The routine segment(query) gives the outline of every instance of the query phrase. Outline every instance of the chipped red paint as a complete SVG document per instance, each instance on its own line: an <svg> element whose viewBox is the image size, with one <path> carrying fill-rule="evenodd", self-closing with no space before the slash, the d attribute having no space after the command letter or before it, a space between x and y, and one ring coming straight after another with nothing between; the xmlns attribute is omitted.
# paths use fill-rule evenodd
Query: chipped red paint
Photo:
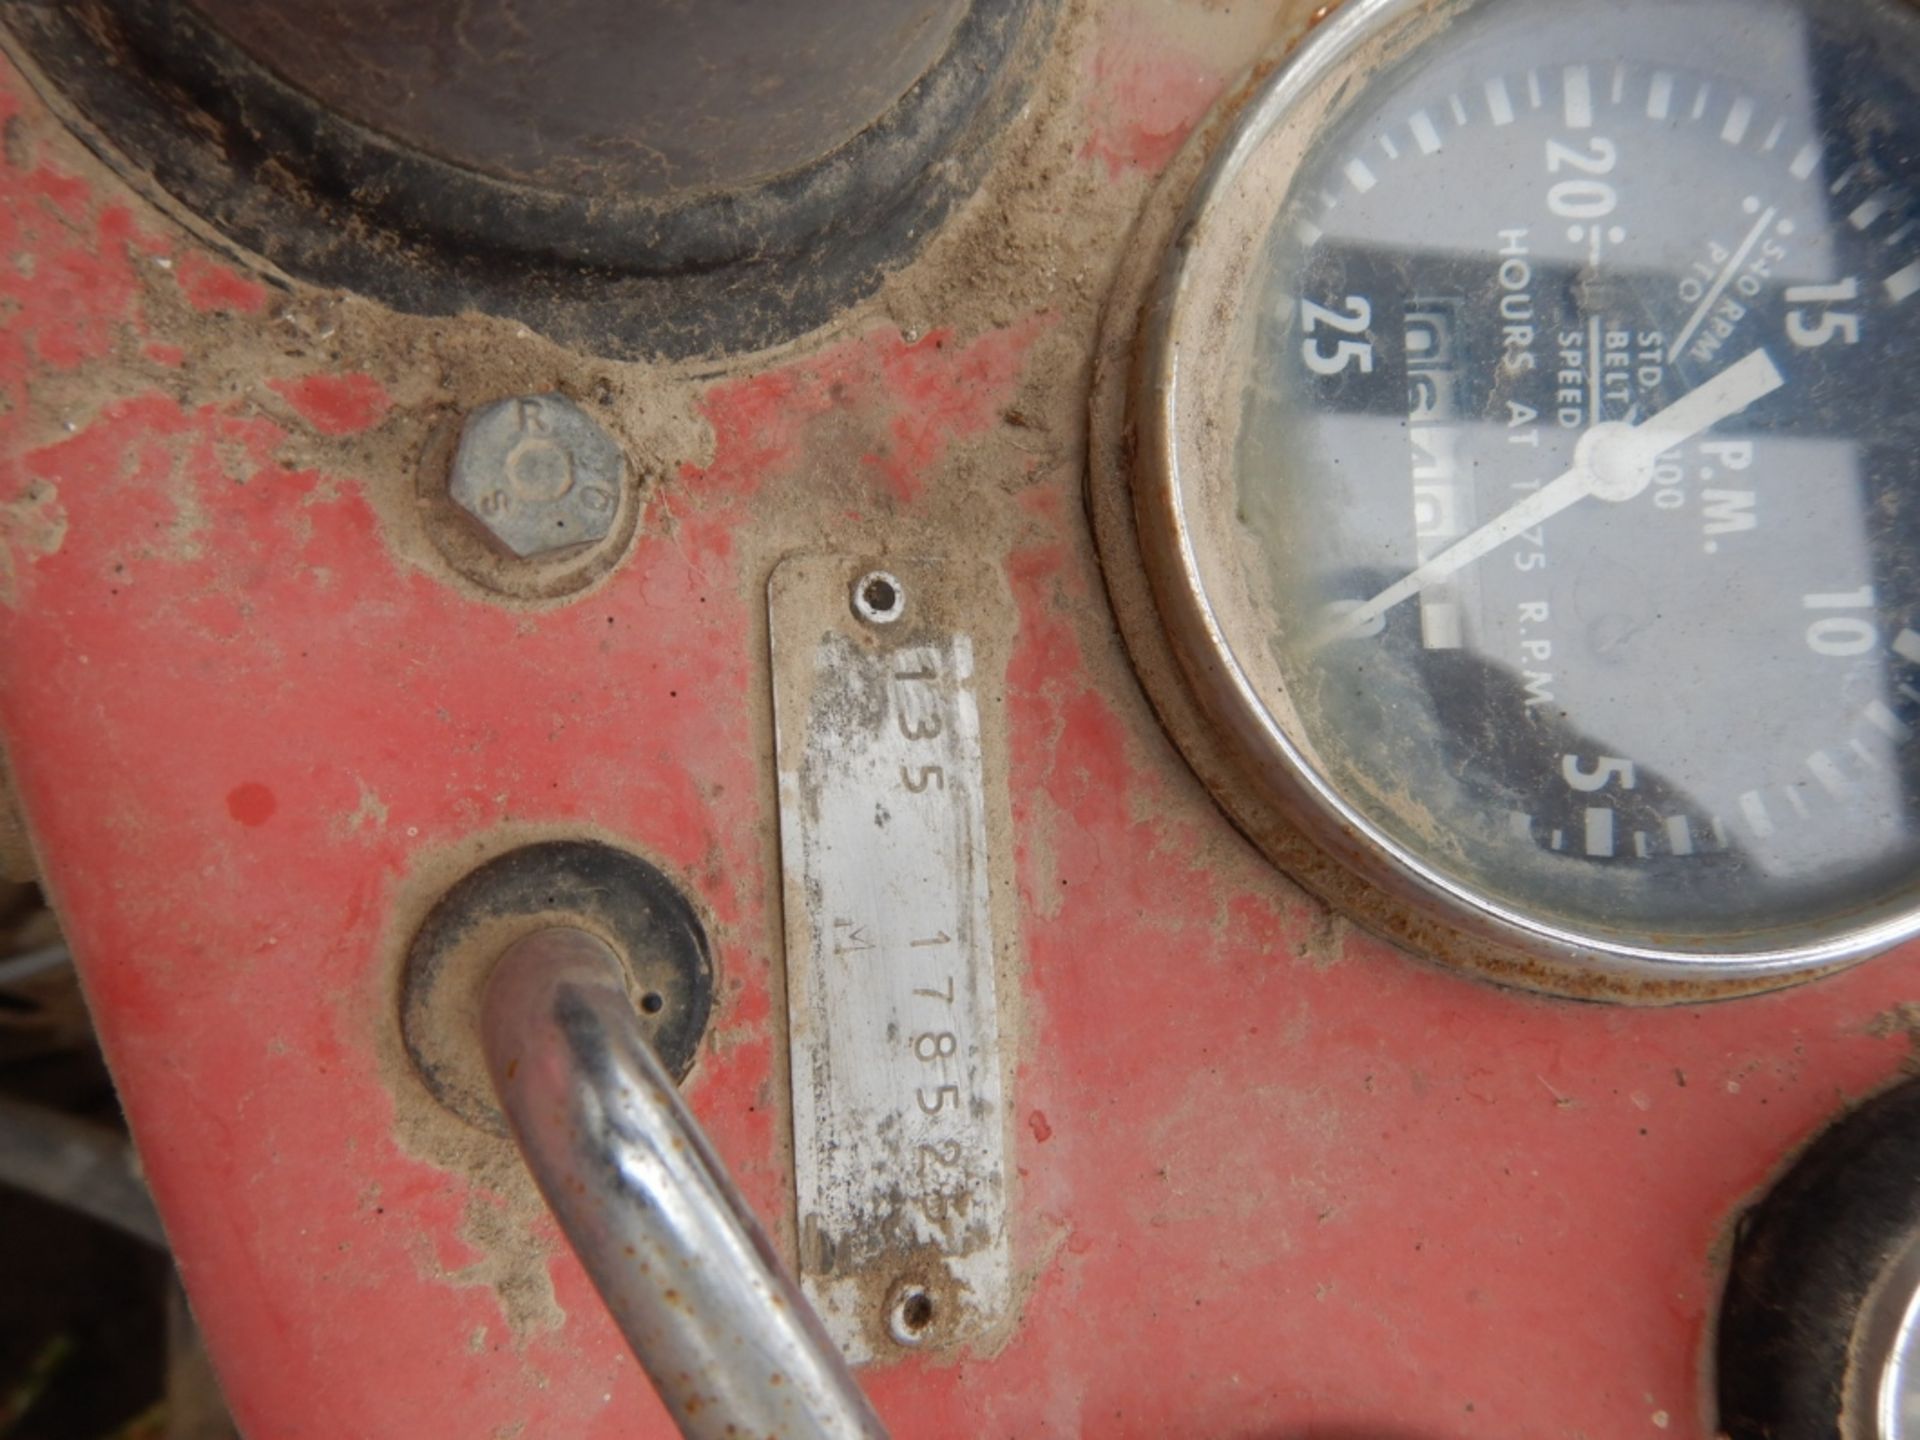
<svg viewBox="0 0 1920 1440"><path fill-rule="evenodd" d="M150 333L149 298L226 268L102 182L77 178L36 111L0 184L0 623L0 730L160 1205L239 1418L254 1440L667 1436L671 1427L552 1228L538 1231L563 1323L510 1326L478 1231L500 1198L405 1149L378 1061L399 897L434 859L523 824L616 834L680 876L712 922L722 1001L689 1095L758 1211L786 1225L772 832L760 594L776 541L755 523L831 488L831 515L913 516L957 445L991 442L1055 319L1039 313L978 335L871 328L708 389L713 459L656 483L636 550L604 586L572 604L528 612L488 604L391 550L351 440L388 416L390 378L298 370L242 395L199 381L174 337ZM1012 997L1016 1257L1031 1287L1019 1325L996 1353L870 1372L864 1380L900 1436L1596 1437L1708 1435L1699 1375L1727 1220L1793 1146L1912 1059L1888 1012L1915 993L1914 951L1792 993L1700 1009L1640 1012L1540 1001L1439 973L1328 922L1235 839L1161 735L1119 659L1071 465L1039 469L1016 446L1024 539L1000 563L1019 610L1007 695L1020 986ZM1151 170L1197 110L1198 72L1128 19L1098 52L1093 161ZM213 281L234 324L253 312L244 285ZM0 76L0 119L22 113L12 74Z"/></svg>
<svg viewBox="0 0 1920 1440"><path fill-rule="evenodd" d="M271 380L268 386L285 398L305 421L322 435L343 436L363 432L378 425L391 408L391 400L383 383L367 374L312 374L293 379Z"/></svg>
<svg viewBox="0 0 1920 1440"><path fill-rule="evenodd" d="M1220 68L1186 49L1160 26L1127 14L1107 29L1089 64L1087 114L1090 133L1081 151L1083 157L1102 164L1110 177L1132 170L1158 175L1218 97L1227 76Z"/></svg>
<svg viewBox="0 0 1920 1440"><path fill-rule="evenodd" d="M927 478L953 445L998 424L1033 343L1055 320L1044 312L961 344L949 331L937 330L912 343L892 329L875 329L794 364L715 386L703 406L719 447L714 463L692 480L704 494L720 493L743 500L756 495L767 478L801 462L811 426L828 415L865 422L877 441L857 457L860 471L868 476L876 498L907 506L919 497Z"/></svg>
<svg viewBox="0 0 1920 1440"><path fill-rule="evenodd" d="M175 274L182 294L195 309L208 313L221 312L256 315L267 307L269 292L265 285L198 250L186 249L179 254Z"/></svg>
<svg viewBox="0 0 1920 1440"><path fill-rule="evenodd" d="M75 201L71 185L55 172L41 168L24 177L9 172L7 204L0 206L0 253L30 257L25 271L18 265L0 267L0 296L12 313L0 339L0 372L19 385L33 365L67 371L110 356L124 328L143 329L137 298L140 287L135 268L139 237L130 210L111 204L86 217L89 244L75 244L65 232Z"/></svg>

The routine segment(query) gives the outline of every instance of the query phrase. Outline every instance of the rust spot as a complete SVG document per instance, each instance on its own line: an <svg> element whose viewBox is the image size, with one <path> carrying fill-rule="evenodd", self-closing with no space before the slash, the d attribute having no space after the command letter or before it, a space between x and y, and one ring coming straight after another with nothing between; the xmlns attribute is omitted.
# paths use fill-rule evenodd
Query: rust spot
<svg viewBox="0 0 1920 1440"><path fill-rule="evenodd" d="M1037 1142L1044 1143L1051 1139L1053 1130L1044 1112L1036 1109L1029 1115L1029 1126Z"/></svg>

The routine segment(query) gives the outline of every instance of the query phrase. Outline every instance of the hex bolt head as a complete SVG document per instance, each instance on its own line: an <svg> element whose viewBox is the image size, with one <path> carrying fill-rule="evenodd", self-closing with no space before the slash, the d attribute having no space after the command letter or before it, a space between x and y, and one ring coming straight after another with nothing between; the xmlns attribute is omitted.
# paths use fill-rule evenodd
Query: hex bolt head
<svg viewBox="0 0 1920 1440"><path fill-rule="evenodd" d="M625 459L618 444L595 420L564 395L546 394L511 398L475 410L465 423L449 477L449 497L472 516L496 542L521 559L533 559L604 540L612 531L624 487Z"/></svg>

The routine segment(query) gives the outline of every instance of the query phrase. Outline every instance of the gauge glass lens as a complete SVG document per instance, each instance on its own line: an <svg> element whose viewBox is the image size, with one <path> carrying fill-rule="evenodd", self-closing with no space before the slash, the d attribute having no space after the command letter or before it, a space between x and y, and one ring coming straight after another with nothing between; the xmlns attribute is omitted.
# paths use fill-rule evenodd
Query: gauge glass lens
<svg viewBox="0 0 1920 1440"><path fill-rule="evenodd" d="M1196 245L1239 250L1177 302L1210 305L1223 357L1169 384L1179 434L1213 423L1225 438L1183 440L1180 493L1199 586L1235 667L1315 805L1454 896L1586 943L1704 958L1822 946L1908 915L1920 866L1920 366L1920 23L1901 0L1632 0L1608 4L1507 0L1425 7L1361 1L1337 63L1242 135ZM1175 317L1180 366L1198 328Z"/></svg>

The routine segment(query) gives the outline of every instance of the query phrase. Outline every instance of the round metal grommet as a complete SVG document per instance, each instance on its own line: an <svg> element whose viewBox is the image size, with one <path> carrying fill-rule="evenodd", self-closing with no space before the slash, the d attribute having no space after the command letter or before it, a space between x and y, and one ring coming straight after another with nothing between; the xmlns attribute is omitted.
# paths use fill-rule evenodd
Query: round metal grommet
<svg viewBox="0 0 1920 1440"><path fill-rule="evenodd" d="M899 1345L917 1348L927 1340L938 1316L938 1307L934 1296L924 1287L910 1283L895 1293L888 1311L888 1333Z"/></svg>
<svg viewBox="0 0 1920 1440"><path fill-rule="evenodd" d="M578 927L603 940L619 958L649 1043L677 1082L690 1071L710 1017L716 979L705 926L684 893L661 870L636 855L597 841L551 841L510 850L470 872L443 895L415 934L405 958L399 999L402 1040L416 1073L441 1104L481 1130L506 1133L480 1051L474 1019L482 990L495 962L508 946L536 931L559 925Z"/></svg>
<svg viewBox="0 0 1920 1440"><path fill-rule="evenodd" d="M905 614L906 594L899 580L888 572L876 570L863 575L854 583L851 592L851 602L854 613L864 622L875 625L889 625L899 620Z"/></svg>

